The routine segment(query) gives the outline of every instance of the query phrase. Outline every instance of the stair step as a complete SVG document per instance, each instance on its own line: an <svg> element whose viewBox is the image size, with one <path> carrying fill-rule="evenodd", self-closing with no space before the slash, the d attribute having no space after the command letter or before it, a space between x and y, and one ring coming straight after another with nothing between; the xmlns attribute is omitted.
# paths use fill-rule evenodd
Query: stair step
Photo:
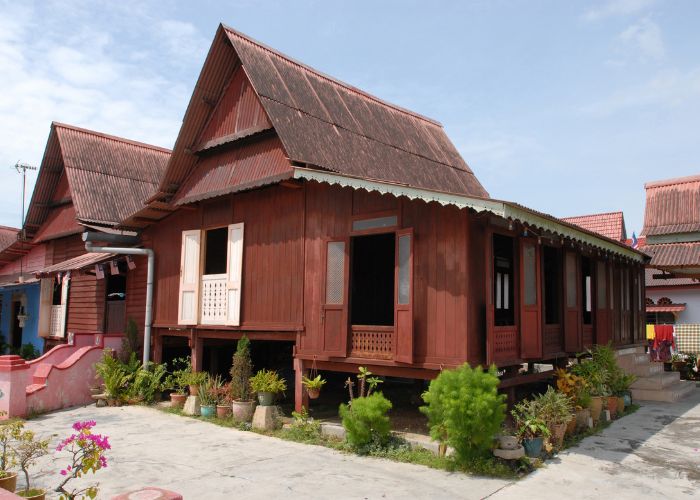
<svg viewBox="0 0 700 500"><path fill-rule="evenodd" d="M632 367L636 365L645 364L650 362L648 355L644 353L632 353L617 357L617 364L624 369L627 368Z"/></svg>
<svg viewBox="0 0 700 500"><path fill-rule="evenodd" d="M664 389L680 382L680 374L677 372L666 372L662 371L659 373L654 374L651 376L643 376L638 378L630 387L634 389Z"/></svg>
<svg viewBox="0 0 700 500"><path fill-rule="evenodd" d="M694 382L680 381L677 386L673 386L673 389L631 389L632 396L633 400L638 401L676 402L686 397L696 389Z"/></svg>
<svg viewBox="0 0 700 500"><path fill-rule="evenodd" d="M635 375L638 377L651 377L659 374L664 373L663 363L648 362L650 363L636 365L631 368L625 369L624 367L623 369L626 373Z"/></svg>
<svg viewBox="0 0 700 500"><path fill-rule="evenodd" d="M630 354L644 354L646 353L645 348L644 346L637 346L633 347L630 347L622 349L616 350L616 355L619 357L624 356Z"/></svg>

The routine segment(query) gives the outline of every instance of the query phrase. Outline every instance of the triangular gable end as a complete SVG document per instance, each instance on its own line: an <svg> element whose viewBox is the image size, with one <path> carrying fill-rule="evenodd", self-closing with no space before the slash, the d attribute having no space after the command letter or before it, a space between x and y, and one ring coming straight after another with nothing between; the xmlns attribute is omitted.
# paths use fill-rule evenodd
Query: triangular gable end
<svg viewBox="0 0 700 500"><path fill-rule="evenodd" d="M235 139L251 135L272 128L272 125L260 101L243 69L238 65L230 79L223 93L208 119L207 123L197 141L197 151L208 149Z"/></svg>

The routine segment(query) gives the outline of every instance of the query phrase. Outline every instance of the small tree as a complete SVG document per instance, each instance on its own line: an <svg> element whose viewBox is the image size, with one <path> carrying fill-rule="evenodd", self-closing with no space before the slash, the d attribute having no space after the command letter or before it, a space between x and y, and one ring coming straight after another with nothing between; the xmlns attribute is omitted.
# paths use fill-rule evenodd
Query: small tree
<svg viewBox="0 0 700 500"><path fill-rule="evenodd" d="M65 478L54 491L60 493L60 500L73 500L77 498L96 498L98 491L97 484L73 490L67 490L67 485L71 480L82 477L89 472L94 473L107 466L107 459L104 453L111 448L107 436L91 432L92 428L96 425L95 421L78 421L73 424L74 433L60 442L57 448L57 452L66 451L70 456L70 464L59 472Z"/></svg>
<svg viewBox="0 0 700 500"><path fill-rule="evenodd" d="M390 421L387 413L392 407L392 403L380 392L376 392L368 396L354 398L349 405L341 404L339 410L343 426L347 433L346 441L356 448L361 448L368 445L373 441L384 444L389 436L390 430Z"/></svg>
<svg viewBox="0 0 700 500"><path fill-rule="evenodd" d="M10 469L16 465L16 457L14 449L12 447L12 443L17 440L20 436L24 426L24 422L16 420L2 425L0 425L0 478L7 476Z"/></svg>
<svg viewBox="0 0 700 500"><path fill-rule="evenodd" d="M16 455L17 463L24 474L25 478L25 488L21 495L26 497L40 494L44 490L32 490L30 486L30 479L28 470L36 461L40 457L47 454L48 449L49 439L41 440L35 440L35 433L29 430L21 432L18 438L14 450Z"/></svg>
<svg viewBox="0 0 700 500"><path fill-rule="evenodd" d="M241 401L249 401L251 397L250 379L253 367L250 352L250 341L244 334L237 344L237 349L233 357L232 366L230 372L232 379L230 386L233 400Z"/></svg>
<svg viewBox="0 0 700 500"><path fill-rule="evenodd" d="M457 369L444 371L430 383L429 389L423 395L426 406L421 407L421 411L427 415L432 439L448 444L454 448L458 462L465 463L484 455L490 450L494 436L499 430L505 416L505 395L498 395L499 380L494 365L486 372L479 367L473 369L466 363Z"/></svg>

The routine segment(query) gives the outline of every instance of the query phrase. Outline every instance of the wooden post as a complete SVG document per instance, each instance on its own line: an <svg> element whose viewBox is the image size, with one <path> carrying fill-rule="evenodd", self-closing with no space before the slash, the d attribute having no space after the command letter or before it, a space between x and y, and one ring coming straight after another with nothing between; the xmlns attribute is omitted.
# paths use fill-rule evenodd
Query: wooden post
<svg viewBox="0 0 700 500"><path fill-rule="evenodd" d="M295 400L294 398L295 406L295 411L301 412L303 407L308 409L309 403L308 394L304 389L302 382L302 378L306 373L303 360L295 358L294 361L295 379L294 390Z"/></svg>
<svg viewBox="0 0 700 500"><path fill-rule="evenodd" d="M202 371L203 367L203 339L198 336L196 330L192 329L190 336L191 357L192 367L193 372L197 372Z"/></svg>
<svg viewBox="0 0 700 500"><path fill-rule="evenodd" d="M153 342L153 346L152 350L153 356L153 361L158 364L162 363L162 353L163 341L162 337L156 330L152 336Z"/></svg>

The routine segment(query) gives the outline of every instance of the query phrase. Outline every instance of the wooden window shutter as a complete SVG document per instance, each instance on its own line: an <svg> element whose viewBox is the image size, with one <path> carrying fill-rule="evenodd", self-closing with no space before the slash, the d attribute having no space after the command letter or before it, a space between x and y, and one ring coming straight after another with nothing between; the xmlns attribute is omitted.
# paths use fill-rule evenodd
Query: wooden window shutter
<svg viewBox="0 0 700 500"><path fill-rule="evenodd" d="M64 338L66 327L67 321L66 321L68 309L68 298L71 276L69 272L62 277L61 290L61 312L60 325L59 336Z"/></svg>
<svg viewBox="0 0 700 500"><path fill-rule="evenodd" d="M395 296L395 332L394 336L395 340L394 355L396 361L404 363L413 363L414 346L413 311L413 230L410 228L397 231L396 235L395 280L396 285Z"/></svg>
<svg viewBox="0 0 700 500"><path fill-rule="evenodd" d="M200 252L201 230L182 231L180 279L179 299L178 310L178 324L183 325L197 325L198 315L200 272Z"/></svg>
<svg viewBox="0 0 700 500"><path fill-rule="evenodd" d="M349 249L349 239L327 240L324 245L324 274L325 278L324 297L321 312L321 319L323 334L323 351L326 356L347 357L348 331Z"/></svg>
<svg viewBox="0 0 700 500"><path fill-rule="evenodd" d="M50 277L48 278L42 278L40 286L40 305L38 327L38 335L41 337L46 337L50 335L50 324L53 299L53 289L54 277Z"/></svg>
<svg viewBox="0 0 700 500"><path fill-rule="evenodd" d="M542 316L541 267L540 248L535 240L522 238L520 242L520 356L525 359L542 357Z"/></svg>
<svg viewBox="0 0 700 500"><path fill-rule="evenodd" d="M240 316L242 285L242 274L244 231L244 223L236 223L228 226L227 263L227 280L226 284L227 300L227 313L226 324L233 326L240 326Z"/></svg>

